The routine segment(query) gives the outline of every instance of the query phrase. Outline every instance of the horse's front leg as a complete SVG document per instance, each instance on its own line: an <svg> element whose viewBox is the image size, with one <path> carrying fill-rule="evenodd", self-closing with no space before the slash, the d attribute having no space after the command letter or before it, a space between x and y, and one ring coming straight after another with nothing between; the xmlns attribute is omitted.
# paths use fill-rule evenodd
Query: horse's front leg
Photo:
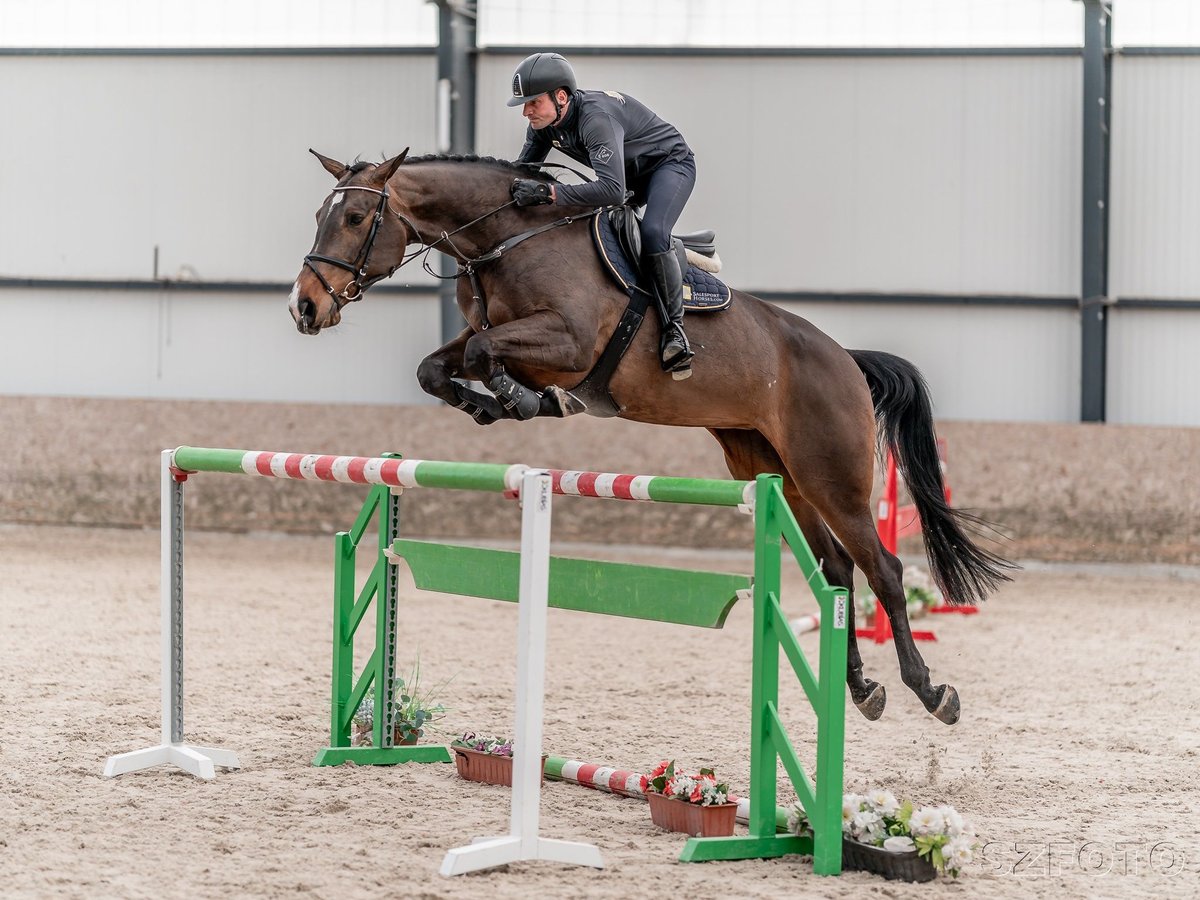
<svg viewBox="0 0 1200 900"><path fill-rule="evenodd" d="M506 411L494 397L472 390L454 379L466 377L479 378L478 374L470 372L464 361L464 350L468 340L475 334L471 328L467 328L452 340L422 360L417 371L418 382L424 391L454 407L466 412L480 424L490 424L507 416Z"/></svg>
<svg viewBox="0 0 1200 900"><path fill-rule="evenodd" d="M522 384L506 371L506 364L546 371L585 372L591 362L590 352L584 350L559 313L547 310L486 329L468 338L464 351L464 367L476 373L488 385L508 414L523 421L539 415L562 417L585 411L586 405L567 391L552 384L543 392Z"/></svg>

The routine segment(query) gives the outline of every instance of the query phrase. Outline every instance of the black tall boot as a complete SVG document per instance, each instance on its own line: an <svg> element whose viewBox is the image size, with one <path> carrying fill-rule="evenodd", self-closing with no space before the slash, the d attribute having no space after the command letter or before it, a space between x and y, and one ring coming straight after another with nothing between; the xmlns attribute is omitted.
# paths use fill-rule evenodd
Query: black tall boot
<svg viewBox="0 0 1200 900"><path fill-rule="evenodd" d="M676 253L672 250L647 256L653 289L659 312L662 329L660 344L660 360L663 370L671 373L677 381L691 376L691 361L694 355L682 326L683 314L683 286L682 275Z"/></svg>

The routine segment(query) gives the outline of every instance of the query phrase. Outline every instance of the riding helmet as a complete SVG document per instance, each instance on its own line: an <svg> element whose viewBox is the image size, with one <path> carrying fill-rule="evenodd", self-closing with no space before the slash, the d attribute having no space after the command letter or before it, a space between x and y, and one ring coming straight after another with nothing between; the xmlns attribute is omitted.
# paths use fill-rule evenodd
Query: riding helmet
<svg viewBox="0 0 1200 900"><path fill-rule="evenodd" d="M566 59L558 53L542 52L529 56L518 65L512 79L512 97L506 102L509 107L520 106L542 94L564 88L572 95L577 89L575 73Z"/></svg>

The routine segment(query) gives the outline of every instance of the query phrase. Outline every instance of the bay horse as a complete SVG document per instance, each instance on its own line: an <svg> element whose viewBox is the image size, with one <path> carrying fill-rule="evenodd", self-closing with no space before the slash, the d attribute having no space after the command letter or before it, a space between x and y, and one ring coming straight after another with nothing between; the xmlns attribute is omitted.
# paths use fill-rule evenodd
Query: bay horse
<svg viewBox="0 0 1200 900"><path fill-rule="evenodd" d="M1007 579L1011 563L977 545L967 533L980 521L948 506L944 496L928 389L916 366L889 353L845 350L810 322L744 292L733 290L729 309L688 319L688 332L697 351L691 378L673 381L659 366L657 320L642 327L607 384L618 416L639 422L706 428L720 444L731 476L748 481L761 472L782 475L785 497L829 582L853 590L853 567L859 567L890 618L902 679L935 718L952 725L961 715L957 691L949 684L934 685L909 629L901 562L881 545L870 504L878 440L896 455L922 522L931 574L947 598L958 603L977 603ZM516 208L509 197L513 177L553 179L538 169L489 158L433 156L407 159L407 150L383 163L346 164L313 152L337 183L318 211L316 238L291 292L289 310L300 333L314 335L339 323L345 305L405 263L436 248L459 261L457 301L469 327L421 362L416 375L424 391L473 415L478 422L587 411L572 392L600 358L630 299L602 268L584 223L591 218L587 209L549 206ZM879 719L886 702L885 687L864 676L850 603L847 680L853 702L869 720ZM489 384L496 398L469 388L465 379Z"/></svg>

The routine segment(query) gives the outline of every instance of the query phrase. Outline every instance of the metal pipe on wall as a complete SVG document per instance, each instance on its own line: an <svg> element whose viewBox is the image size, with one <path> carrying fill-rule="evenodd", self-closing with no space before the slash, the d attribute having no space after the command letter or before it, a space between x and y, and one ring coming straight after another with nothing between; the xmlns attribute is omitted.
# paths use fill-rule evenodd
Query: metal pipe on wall
<svg viewBox="0 0 1200 900"><path fill-rule="evenodd" d="M437 136L439 153L470 154L475 153L475 128L476 108L475 89L476 67L476 3L471 0L432 0L439 8L439 42L437 50ZM453 277L457 270L456 261L444 254L440 254L440 273L444 278L439 287L442 343L446 343L460 333L465 323L456 301L457 281Z"/></svg>

